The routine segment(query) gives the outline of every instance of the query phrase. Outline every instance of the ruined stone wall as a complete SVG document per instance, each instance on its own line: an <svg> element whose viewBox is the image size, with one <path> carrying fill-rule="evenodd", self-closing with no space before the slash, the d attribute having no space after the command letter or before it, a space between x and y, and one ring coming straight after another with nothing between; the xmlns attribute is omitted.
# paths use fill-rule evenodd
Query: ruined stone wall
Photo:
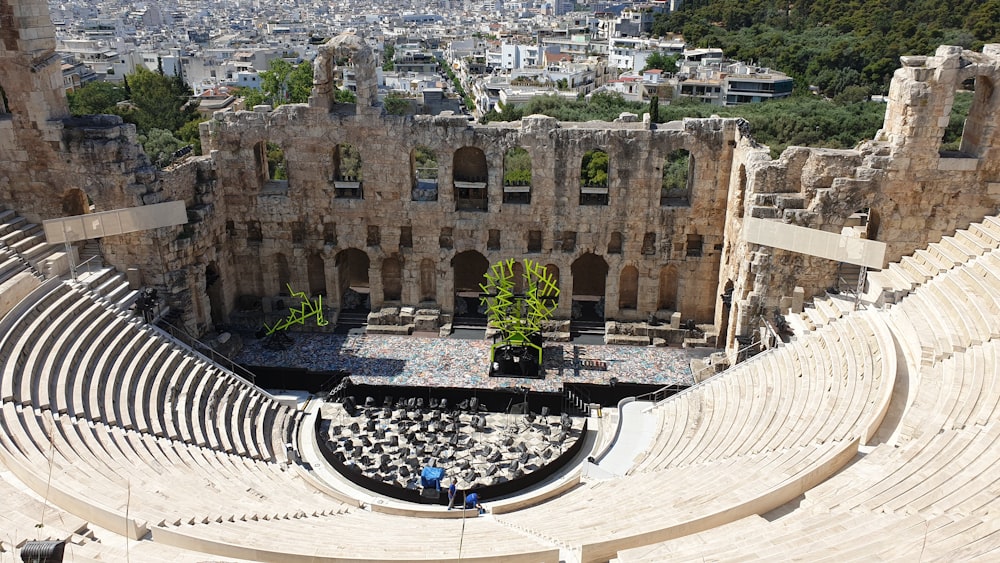
<svg viewBox="0 0 1000 563"><path fill-rule="evenodd" d="M746 195L744 208L731 209L727 222L727 245L735 251L724 255L721 266L720 291L730 279L735 283L733 311L727 319L719 306L716 320L729 326L727 344L732 348L735 336L749 334L753 314L775 308L800 285L808 298L837 283L838 264L825 260L747 244L741 240L741 215L771 219L839 233L855 211L870 210L872 238L887 243L887 264L988 215L997 213L1000 197L997 118L1000 100L993 87L1000 78L1000 46L986 45L981 54L944 45L932 57L902 57L903 66L894 74L884 124L875 138L852 151L790 147L776 161L767 157L745 137L735 153L734 170L745 170L732 179L738 187L743 184ZM942 152L941 146L956 91L975 82L975 98L966 123L960 152ZM730 193L731 200L738 206L739 198Z"/></svg>
<svg viewBox="0 0 1000 563"><path fill-rule="evenodd" d="M563 297L556 315L568 319L572 297L574 261L588 253L607 262L605 314L610 319L644 319L660 309L661 316L678 309L686 320L713 321L718 270L735 120L692 120L654 131L641 124L568 124L538 115L513 124L471 125L464 117L432 116L367 118L340 115L302 105L288 105L274 111L220 114L210 123L205 141L218 170L217 199L225 204L219 219L230 222L233 235L225 245L234 255L237 294L276 295L282 290L278 263L284 258L293 287L308 287L309 256L322 257L329 302L336 306L343 283L337 257L345 249L358 249L370 257L369 281L373 308L383 304L382 265L389 258L401 262L404 291L396 304L419 305L420 266L424 260L434 261L437 286L432 304L450 313L454 304L453 258L468 250L480 253L491 263L501 259L527 257L558 268ZM462 148L481 149L488 165L484 175L489 211L456 211L454 172ZM659 203L662 169L667 154L680 147L689 151L694 159L690 205L664 207ZM579 205L582 154L593 148L609 153L609 200L607 205ZM517 146L526 149L532 157L531 204L503 203L503 162L506 151ZM358 148L363 164L363 199L337 199L332 176L335 146L346 142ZM438 201L412 201L411 151L419 145L436 151L439 167ZM288 182L264 181L257 147L268 141L281 146L287 159ZM619 311L617 297L620 274L627 265L639 270L636 308ZM678 298L668 306L660 296L661 270L673 266L662 282L676 284ZM529 231L540 232L541 248L528 252ZM412 233L412 247L400 246L400 234L406 228ZM620 236L621 252L608 246ZM690 248L688 235L696 235L697 248ZM228 294L225 300L231 305L237 295Z"/></svg>

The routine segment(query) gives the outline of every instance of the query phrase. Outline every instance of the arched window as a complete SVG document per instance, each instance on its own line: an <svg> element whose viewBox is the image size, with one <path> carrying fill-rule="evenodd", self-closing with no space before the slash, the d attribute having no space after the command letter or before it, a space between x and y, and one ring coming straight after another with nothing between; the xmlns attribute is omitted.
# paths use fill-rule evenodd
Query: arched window
<svg viewBox="0 0 1000 563"><path fill-rule="evenodd" d="M254 146L255 159L257 163L257 174L262 184L262 189L269 190L286 190L288 186L288 166L284 151L277 143L266 141L261 141Z"/></svg>
<svg viewBox="0 0 1000 563"><path fill-rule="evenodd" d="M503 203L530 204L531 200L532 161L528 151L520 147L515 147L507 151L504 158L503 194Z"/></svg>
<svg viewBox="0 0 1000 563"><path fill-rule="evenodd" d="M437 155L433 150L425 146L417 146L411 151L410 160L411 165L412 201L438 201L438 175L439 171Z"/></svg>
<svg viewBox="0 0 1000 563"><path fill-rule="evenodd" d="M685 206L690 205L690 189L694 166L694 158L686 149L678 149L673 151L666 157L663 167L660 200L660 206Z"/></svg>
<svg viewBox="0 0 1000 563"><path fill-rule="evenodd" d="M580 177L580 188L579 205L608 205L609 201L608 193L609 177L609 158L606 152L594 149L586 152L581 160Z"/></svg>
<svg viewBox="0 0 1000 563"><path fill-rule="evenodd" d="M455 203L457 211L488 211L488 193L487 188L488 168L485 155L481 149L474 147L463 147L455 152L453 159L453 181L455 193Z"/></svg>
<svg viewBox="0 0 1000 563"><path fill-rule="evenodd" d="M362 167L361 158L357 148L350 144L342 143L335 147L333 153L333 180L336 198L357 199L363 199L362 182Z"/></svg>

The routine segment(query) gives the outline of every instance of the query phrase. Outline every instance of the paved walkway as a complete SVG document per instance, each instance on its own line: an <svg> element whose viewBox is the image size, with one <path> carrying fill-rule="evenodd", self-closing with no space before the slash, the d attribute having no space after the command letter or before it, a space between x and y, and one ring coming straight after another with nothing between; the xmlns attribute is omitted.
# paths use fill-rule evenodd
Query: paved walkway
<svg viewBox="0 0 1000 563"><path fill-rule="evenodd" d="M613 475L623 476L633 465L634 459L646 449L654 440L657 430L657 422L658 418L654 412L645 412L653 403L646 401L633 401L623 406L619 414L621 423L620 430L610 450L597 464L600 469Z"/></svg>
<svg viewBox="0 0 1000 563"><path fill-rule="evenodd" d="M483 340L363 335L349 335L293 333L293 347L283 351L266 350L258 340L246 340L244 349L234 359L245 365L304 368L315 371L343 370L351 373L352 381L377 385L480 388L528 387L534 391L560 392L563 382L608 384L613 377L620 382L689 386L694 383L690 365L691 359L707 357L714 349L692 349L547 343L544 348L545 379L491 378L488 374L489 343ZM607 365L607 371L588 369L584 360L601 360Z"/></svg>

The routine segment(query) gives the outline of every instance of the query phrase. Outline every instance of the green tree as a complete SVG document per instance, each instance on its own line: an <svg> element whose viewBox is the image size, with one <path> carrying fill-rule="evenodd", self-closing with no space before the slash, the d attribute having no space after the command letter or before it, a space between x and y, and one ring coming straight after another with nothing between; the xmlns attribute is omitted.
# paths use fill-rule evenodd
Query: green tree
<svg viewBox="0 0 1000 563"><path fill-rule="evenodd" d="M390 71L394 70L394 59L395 49L394 45L390 43L386 43L384 48L383 55L383 60L382 69L385 71Z"/></svg>
<svg viewBox="0 0 1000 563"><path fill-rule="evenodd" d="M659 108L659 99L657 95L653 95L650 100L649 109L650 121L653 123L660 123Z"/></svg>
<svg viewBox="0 0 1000 563"><path fill-rule="evenodd" d="M590 186L607 186L608 182L608 173L609 159L606 152L598 150L591 150L584 154L581 164L581 181L583 185Z"/></svg>
<svg viewBox="0 0 1000 563"><path fill-rule="evenodd" d="M117 104L128 99L128 94L125 88L109 82L99 81L94 81L67 95L71 114L78 115L114 114L118 111Z"/></svg>
<svg viewBox="0 0 1000 563"><path fill-rule="evenodd" d="M384 106L387 113L393 115L405 115L410 108L410 103L408 99L395 92L389 92L384 99Z"/></svg>
<svg viewBox="0 0 1000 563"><path fill-rule="evenodd" d="M521 147L515 147L507 151L504 158L504 174L503 179L504 185L522 186L531 184L531 157L527 150Z"/></svg>
<svg viewBox="0 0 1000 563"><path fill-rule="evenodd" d="M676 55L666 55L658 52L654 52L646 57L645 65L642 70L644 72L653 69L659 69L668 72L676 72L678 56Z"/></svg>
<svg viewBox="0 0 1000 563"><path fill-rule="evenodd" d="M129 109L121 112L124 119L136 125L140 133L148 132L155 128L174 132L197 116L197 104L190 102L194 92L178 77L161 75L139 66L134 74L129 75L128 80L131 93Z"/></svg>
<svg viewBox="0 0 1000 563"><path fill-rule="evenodd" d="M151 162L158 167L164 167L172 161L175 152L187 145L185 142L175 137L170 131L154 128L144 135L140 135L138 138Z"/></svg>
<svg viewBox="0 0 1000 563"><path fill-rule="evenodd" d="M277 58L270 61L268 70L260 72L261 89L243 88L237 92L244 100L244 107L251 108L258 105L268 105L275 107L289 103L306 103L311 93L313 78L313 69L311 63L303 62L297 65L293 65L284 59Z"/></svg>

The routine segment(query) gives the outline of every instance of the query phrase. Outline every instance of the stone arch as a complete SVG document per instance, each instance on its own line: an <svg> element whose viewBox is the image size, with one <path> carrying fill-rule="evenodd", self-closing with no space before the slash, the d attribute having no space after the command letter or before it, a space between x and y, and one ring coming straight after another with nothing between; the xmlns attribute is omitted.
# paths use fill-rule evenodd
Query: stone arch
<svg viewBox="0 0 1000 563"><path fill-rule="evenodd" d="M382 275L383 297L383 301L400 301L402 294L402 269L400 261L396 256L391 256L384 259L382 263Z"/></svg>
<svg viewBox="0 0 1000 563"><path fill-rule="evenodd" d="M467 211L488 211L488 192L487 188L489 171L485 153L478 147L465 146L459 149L453 154L453 181L456 210Z"/></svg>
<svg viewBox="0 0 1000 563"><path fill-rule="evenodd" d="M211 261L205 268L206 293L209 299L210 317L213 324L217 327L225 323L225 303L223 289L223 283L221 279L221 273L216 263Z"/></svg>
<svg viewBox="0 0 1000 563"><path fill-rule="evenodd" d="M289 264L286 256L282 253L276 253L274 256L275 270L277 281L278 293L288 295L288 285L291 281Z"/></svg>
<svg viewBox="0 0 1000 563"><path fill-rule="evenodd" d="M338 91L349 90L356 95L355 111L361 113L378 113L376 65L376 57L363 38L347 32L332 38L317 49L317 54L313 63L314 70L313 89L309 102L312 107L319 107L331 111L345 104L338 104Z"/></svg>
<svg viewBox="0 0 1000 563"><path fill-rule="evenodd" d="M694 157L688 150L681 148L670 152L665 158L662 170L660 201L660 206L685 206L690 205L690 198L694 167Z"/></svg>
<svg viewBox="0 0 1000 563"><path fill-rule="evenodd" d="M606 281L609 268L607 263L603 258L592 253L586 253L577 258L571 265L572 283L572 316L574 320L597 321L603 321L606 286Z"/></svg>
<svg viewBox="0 0 1000 563"><path fill-rule="evenodd" d="M621 270L619 281L619 301L618 308L624 310L633 310L637 309L638 299L638 283L639 273L637 268L632 265L627 265Z"/></svg>
<svg viewBox="0 0 1000 563"><path fill-rule="evenodd" d="M599 149L588 150L581 158L579 205L608 205L609 201L608 191L610 166L608 153Z"/></svg>
<svg viewBox="0 0 1000 563"><path fill-rule="evenodd" d="M420 301L433 302L437 302L437 274L435 262L428 258L421 260L420 271Z"/></svg>
<svg viewBox="0 0 1000 563"><path fill-rule="evenodd" d="M88 197L84 191L78 188L70 188L65 191L61 198L61 205L64 216L73 216L82 215L90 212L90 202Z"/></svg>
<svg viewBox="0 0 1000 563"><path fill-rule="evenodd" d="M348 143L340 143L335 146L332 152L333 182L335 189L335 198L363 199L362 185L363 181L362 160L359 150L353 145Z"/></svg>
<svg viewBox="0 0 1000 563"><path fill-rule="evenodd" d="M997 107L994 82L990 77L978 74L975 78L973 99L963 129L960 151L964 154L978 156L987 148L990 143L989 132L996 120Z"/></svg>
<svg viewBox="0 0 1000 563"><path fill-rule="evenodd" d="M325 296L327 293L326 284L325 261L321 253L317 252L311 252L307 260L308 292L313 296L321 295Z"/></svg>
<svg viewBox="0 0 1000 563"><path fill-rule="evenodd" d="M484 275L489 267L489 262L482 254L474 250L468 250L457 254L451 261L453 273L455 300L455 316L486 319L484 315L479 312L479 294L481 290L480 285L484 280Z"/></svg>
<svg viewBox="0 0 1000 563"><path fill-rule="evenodd" d="M370 290L369 276L370 260L368 254L358 248L347 248L337 253L333 260L337 272L338 290L341 297L341 308L348 310L365 310L370 308L369 294Z"/></svg>
<svg viewBox="0 0 1000 563"><path fill-rule="evenodd" d="M671 264L660 268L657 307L658 310L662 310L677 311L678 278L678 274L676 266Z"/></svg>
<svg viewBox="0 0 1000 563"><path fill-rule="evenodd" d="M580 296L605 297L606 277L609 269L606 261L601 257L592 253L585 253L579 257L572 263L571 268L573 279L573 292L574 298Z"/></svg>
<svg viewBox="0 0 1000 563"><path fill-rule="evenodd" d="M419 144L410 151L411 186L412 190L411 197L413 201L438 201L439 167L437 153L433 149Z"/></svg>
<svg viewBox="0 0 1000 563"><path fill-rule="evenodd" d="M528 151L521 146L510 148L504 156L503 193L503 203L526 204L531 204L532 160Z"/></svg>

